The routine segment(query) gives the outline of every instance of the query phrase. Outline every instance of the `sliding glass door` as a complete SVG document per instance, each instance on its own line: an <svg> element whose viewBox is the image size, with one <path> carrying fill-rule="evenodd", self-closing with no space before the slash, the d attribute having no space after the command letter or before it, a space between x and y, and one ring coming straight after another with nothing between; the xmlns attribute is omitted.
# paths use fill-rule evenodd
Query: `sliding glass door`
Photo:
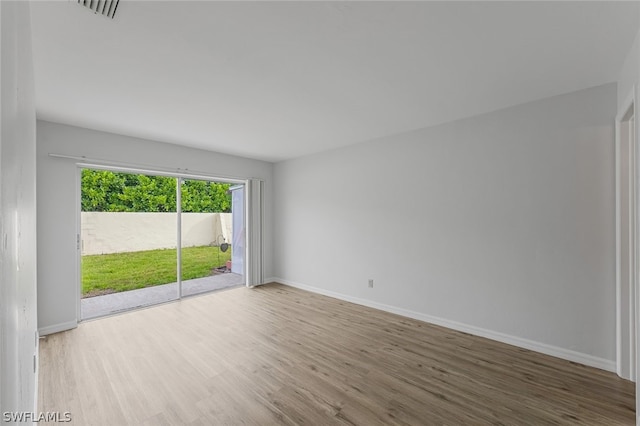
<svg viewBox="0 0 640 426"><path fill-rule="evenodd" d="M80 173L80 196L81 202L79 244L81 286L80 318L84 320L169 301L183 297L245 284L245 184L233 184L208 180L110 170L83 168Z"/></svg>

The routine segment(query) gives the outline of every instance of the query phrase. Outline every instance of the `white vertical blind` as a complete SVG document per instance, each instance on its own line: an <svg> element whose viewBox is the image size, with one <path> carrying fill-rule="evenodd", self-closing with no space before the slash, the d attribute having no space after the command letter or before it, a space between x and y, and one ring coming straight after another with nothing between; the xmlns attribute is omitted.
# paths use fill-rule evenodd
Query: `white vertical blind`
<svg viewBox="0 0 640 426"><path fill-rule="evenodd" d="M249 179L246 186L247 212L247 234L248 240L246 257L247 261L247 277L246 282L247 286L251 287L263 284L263 240L262 236L263 220L262 221L263 202L262 192L263 181L255 179Z"/></svg>

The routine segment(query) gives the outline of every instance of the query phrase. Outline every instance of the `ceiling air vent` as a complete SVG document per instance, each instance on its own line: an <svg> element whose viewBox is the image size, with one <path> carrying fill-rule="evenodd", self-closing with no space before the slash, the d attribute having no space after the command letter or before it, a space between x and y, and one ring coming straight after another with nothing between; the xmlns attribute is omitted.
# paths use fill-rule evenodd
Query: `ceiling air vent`
<svg viewBox="0 0 640 426"><path fill-rule="evenodd" d="M119 3L119 0L78 0L78 4L82 6L86 7L92 11L96 14L100 14L108 17L113 19Z"/></svg>

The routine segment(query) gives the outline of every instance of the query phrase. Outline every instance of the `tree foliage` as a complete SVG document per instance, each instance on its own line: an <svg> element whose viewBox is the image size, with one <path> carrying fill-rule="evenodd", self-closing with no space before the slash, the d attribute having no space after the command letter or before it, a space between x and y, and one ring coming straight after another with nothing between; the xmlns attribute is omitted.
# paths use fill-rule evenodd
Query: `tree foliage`
<svg viewBox="0 0 640 426"><path fill-rule="evenodd" d="M184 180L181 193L182 201L182 212L231 212L231 197L228 191L230 185L197 180Z"/></svg>
<svg viewBox="0 0 640 426"><path fill-rule="evenodd" d="M83 169L81 183L81 205L82 211L101 212L176 212L176 189L177 179L163 176L151 176L140 174L132 174L98 170ZM231 196L228 191L230 185L219 183L196 180L184 180L181 190L182 206L182 212L231 212Z"/></svg>

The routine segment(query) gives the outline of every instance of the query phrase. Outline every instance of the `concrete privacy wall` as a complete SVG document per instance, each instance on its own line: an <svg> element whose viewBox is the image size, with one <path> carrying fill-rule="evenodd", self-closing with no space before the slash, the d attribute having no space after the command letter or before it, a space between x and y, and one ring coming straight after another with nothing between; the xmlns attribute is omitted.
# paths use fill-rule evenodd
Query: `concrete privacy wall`
<svg viewBox="0 0 640 426"><path fill-rule="evenodd" d="M175 248L177 235L177 213L104 212L81 212L82 255L89 255L126 252L170 248ZM182 247L203 246L225 242L232 243L232 222L231 213L182 213Z"/></svg>

